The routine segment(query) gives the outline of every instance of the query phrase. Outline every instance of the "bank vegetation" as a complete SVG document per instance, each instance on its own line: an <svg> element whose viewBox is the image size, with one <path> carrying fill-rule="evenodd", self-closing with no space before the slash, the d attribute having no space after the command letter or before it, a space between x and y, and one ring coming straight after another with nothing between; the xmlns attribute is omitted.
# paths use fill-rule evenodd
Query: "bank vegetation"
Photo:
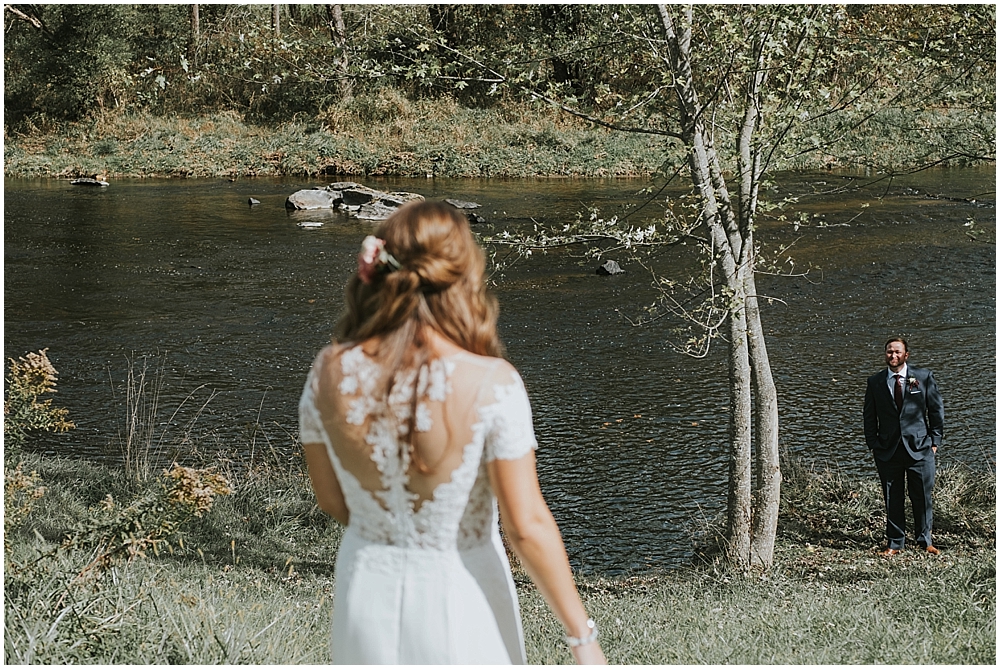
<svg viewBox="0 0 1000 669"><path fill-rule="evenodd" d="M675 111L655 54L635 47L636 35L658 35L656 8L650 5L104 5L5 5L4 159L7 177L70 177L100 173L112 177L201 177L371 175L474 177L572 176L645 176L668 173L681 154L666 134L647 131L664 126ZM929 6L853 5L812 9L789 8L787 18L820 35L830 57L808 71L809 93L790 88L765 101L771 107L795 98L796 123L772 128L787 148L768 158L770 170L845 167L878 171L940 163L963 164L991 158L995 127L995 10L989 6ZM712 123L724 137L740 122L724 103ZM803 55L793 29L782 48L792 60ZM741 37L713 32L705 43L725 44ZM738 93L721 89L708 93L722 102ZM723 24L707 20L702 24L714 32ZM720 150L735 151L720 139Z"/></svg>

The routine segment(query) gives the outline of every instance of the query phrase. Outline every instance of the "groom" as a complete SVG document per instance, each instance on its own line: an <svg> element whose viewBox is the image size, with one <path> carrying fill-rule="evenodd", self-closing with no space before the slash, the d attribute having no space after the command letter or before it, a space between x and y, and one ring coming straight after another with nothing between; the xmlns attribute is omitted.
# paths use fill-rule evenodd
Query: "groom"
<svg viewBox="0 0 1000 669"><path fill-rule="evenodd" d="M934 481L936 452L942 441L944 412L941 398L931 371L908 366L909 349L906 340L897 337L886 342L884 349L887 369L868 378L863 410L865 439L874 456L886 505L886 547L881 551L882 555L895 555L902 551L905 541L905 485L908 489L913 511L916 542L921 549L936 556L940 551L932 544L932 510L931 497Z"/></svg>

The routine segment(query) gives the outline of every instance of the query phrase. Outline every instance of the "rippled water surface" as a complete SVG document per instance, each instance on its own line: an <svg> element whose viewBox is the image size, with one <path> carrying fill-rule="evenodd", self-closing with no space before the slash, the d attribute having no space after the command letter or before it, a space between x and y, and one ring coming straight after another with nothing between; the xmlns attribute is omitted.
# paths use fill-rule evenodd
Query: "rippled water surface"
<svg viewBox="0 0 1000 669"><path fill-rule="evenodd" d="M163 367L159 417L165 447L190 439L205 453L217 448L248 450L257 425L255 445L290 453L299 392L312 357L329 337L360 240L372 227L337 213L285 212L283 200L297 188L319 184L294 180L214 181L120 181L101 191L70 187L65 181L5 181L4 340L7 357L46 347L60 374L58 403L69 408L79 429L45 442L52 453L114 459L113 439L121 422L120 396L129 361ZM790 243L797 268L812 268L806 278L759 277L758 290L776 301L764 307L763 320L779 394L782 446L812 463L875 477L862 437L860 409L866 377L882 367L881 342L899 332L910 338L913 364L934 369L946 402L946 440L939 461L986 468L995 458L995 245L969 239L967 222L995 231L993 170L935 170L861 188L866 180L840 175L783 175L769 197L798 196L797 209L816 217L806 227L762 220L757 237L773 245ZM691 552L687 529L692 521L718 513L725 505L727 401L724 344L718 343L706 359L696 361L671 351L663 322L635 328L628 324L653 298L647 273L624 262L626 275L596 277L593 263L557 253L518 263L500 279L501 333L526 382L535 412L540 477L576 568L607 573L677 564ZM517 181L392 180L368 185L478 201L489 230L562 222L595 205L606 215L623 214L646 183L637 181L557 180ZM632 215L637 223L657 214L655 202ZM306 230L296 222L323 219L325 227ZM263 203L252 209L245 204L250 195Z"/></svg>

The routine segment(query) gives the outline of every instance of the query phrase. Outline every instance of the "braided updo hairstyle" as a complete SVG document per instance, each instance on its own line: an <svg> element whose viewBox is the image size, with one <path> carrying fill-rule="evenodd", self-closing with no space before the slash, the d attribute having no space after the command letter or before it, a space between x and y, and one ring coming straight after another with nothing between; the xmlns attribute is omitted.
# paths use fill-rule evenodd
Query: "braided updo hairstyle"
<svg viewBox="0 0 1000 669"><path fill-rule="evenodd" d="M376 229L375 236L385 241L385 250L398 261L400 268L394 271L376 272L368 285L355 273L348 282L346 290L346 309L335 330L338 342L360 342L373 337L381 338L375 357L388 375L387 383L391 385L394 373L402 368L419 368L431 358L423 335L424 327L432 328L466 350L476 354L503 357L504 350L496 329L498 309L495 298L487 293L484 280L485 256L473 237L467 219L453 206L440 202L415 201L403 205Z"/></svg>

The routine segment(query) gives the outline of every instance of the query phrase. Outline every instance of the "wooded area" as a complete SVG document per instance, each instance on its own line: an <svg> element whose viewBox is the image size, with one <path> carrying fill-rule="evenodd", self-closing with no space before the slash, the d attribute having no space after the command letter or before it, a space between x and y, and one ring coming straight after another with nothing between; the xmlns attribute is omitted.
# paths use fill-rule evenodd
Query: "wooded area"
<svg viewBox="0 0 1000 669"><path fill-rule="evenodd" d="M484 107L512 101L545 99L594 122L660 133L677 113L676 101L667 95L669 82L663 79L663 54L636 45L647 37L663 40L659 16L654 5L207 5L41 4L5 6L5 128L7 132L111 112L141 111L165 115L234 111L257 123L319 117L331 107L392 88L411 98L452 97L465 106ZM788 5L772 11L772 19L788 28L779 56L794 57L814 48L824 52L805 73L809 91L794 89L779 57L770 77L787 82L764 103L796 98L795 113L812 119L813 130L825 126L812 110L833 99L845 106L863 95L872 101L860 117L886 124L944 125L950 134L993 127L995 76L995 8L989 5L872 5L824 6ZM708 94L723 101L735 94L723 84L730 69L739 65L728 48L749 37L738 28L750 5L696 6L703 51L694 54L696 69L716 73L720 86ZM954 161L990 154L993 137L953 137ZM804 132L798 150L814 150L825 141ZM857 119L835 128L849 134ZM875 65L878 77L866 77Z"/></svg>

